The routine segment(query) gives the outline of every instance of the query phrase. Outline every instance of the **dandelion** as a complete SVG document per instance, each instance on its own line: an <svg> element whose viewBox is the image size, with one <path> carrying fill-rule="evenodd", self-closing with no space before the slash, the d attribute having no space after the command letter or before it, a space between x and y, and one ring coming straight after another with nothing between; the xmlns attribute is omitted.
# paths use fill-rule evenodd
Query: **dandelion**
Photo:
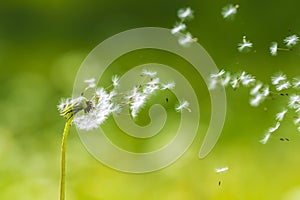
<svg viewBox="0 0 300 200"><path fill-rule="evenodd" d="M270 133L272 133L276 131L280 126L280 122L277 122L275 126L274 127L270 127L268 131Z"/></svg>
<svg viewBox="0 0 300 200"><path fill-rule="evenodd" d="M189 107L189 102L185 100L179 103L179 105L174 109L178 112L179 112L183 110L184 109L189 110L187 111L191 112L191 109Z"/></svg>
<svg viewBox="0 0 300 200"><path fill-rule="evenodd" d="M185 24L181 23L179 23L175 25L171 31L172 34L176 34L185 30L187 29L185 28L187 28Z"/></svg>
<svg viewBox="0 0 300 200"><path fill-rule="evenodd" d="M209 88L209 90L215 89L217 85L218 81L217 79L210 79Z"/></svg>
<svg viewBox="0 0 300 200"><path fill-rule="evenodd" d="M284 39L284 43L285 43L287 47L291 47L297 44L299 40L299 37L298 36L294 34L294 35L289 36Z"/></svg>
<svg viewBox="0 0 300 200"><path fill-rule="evenodd" d="M215 171L217 173L221 173L225 172L229 170L229 167L226 166L221 168L216 168Z"/></svg>
<svg viewBox="0 0 300 200"><path fill-rule="evenodd" d="M190 33L186 33L184 36L180 36L178 40L179 44L183 46L187 47L192 43L197 41L197 38L193 38L193 37Z"/></svg>
<svg viewBox="0 0 300 200"><path fill-rule="evenodd" d="M178 16L182 21L190 19L194 18L193 17L193 10L189 7L184 9L179 9L177 15L178 13Z"/></svg>
<svg viewBox="0 0 300 200"><path fill-rule="evenodd" d="M260 141L262 144L266 144L269 139L271 135L271 133L267 133L264 138Z"/></svg>
<svg viewBox="0 0 300 200"><path fill-rule="evenodd" d="M229 4L231 5L228 5L222 8L221 15L222 13L223 18L230 18L234 16L237 12L237 10L239 7L239 5L235 5Z"/></svg>
<svg viewBox="0 0 300 200"><path fill-rule="evenodd" d="M246 36L243 36L243 40L241 44L240 42L238 45L238 50L241 52L245 50L250 50L251 47L252 49L253 44L249 41L246 40Z"/></svg>
<svg viewBox="0 0 300 200"><path fill-rule="evenodd" d="M277 85L276 88L277 91L281 91L285 89L287 89L291 86L289 81L285 81L287 82L284 82L280 84Z"/></svg>
<svg viewBox="0 0 300 200"><path fill-rule="evenodd" d="M276 114L276 120L278 121L282 121L284 117L288 110L286 109L283 110L283 111Z"/></svg>
<svg viewBox="0 0 300 200"><path fill-rule="evenodd" d="M271 80L273 85L277 85L282 81L286 80L286 75L285 75L281 73L278 74L278 75L271 77Z"/></svg>

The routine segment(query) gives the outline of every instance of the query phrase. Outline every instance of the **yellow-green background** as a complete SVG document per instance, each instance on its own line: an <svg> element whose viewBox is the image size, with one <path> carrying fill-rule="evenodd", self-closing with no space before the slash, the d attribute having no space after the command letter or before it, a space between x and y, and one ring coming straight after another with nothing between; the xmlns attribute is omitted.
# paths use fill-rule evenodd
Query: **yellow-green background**
<svg viewBox="0 0 300 200"><path fill-rule="evenodd" d="M185 1L181 0L118 0L85 1L81 0L49 1L29 0L25 1L0 1L0 172L0 199L16 199L27 200L58 199L59 184L60 141L65 119L59 117L56 105L61 97L70 96L77 70L88 53L100 42L113 35L132 28L152 26L171 28L177 19L175 14L179 8L190 5L195 12L195 19L188 23L188 28L209 53L219 67L234 71L245 70L256 75L259 80L268 81L270 76L280 70L286 73L291 77L299 75L300 60L300 47L295 47L292 52L280 52L276 58L269 55L268 47L272 41L278 41L280 46L284 37L294 33L300 34L299 0L274 1L242 0L234 2L222 0L218 1L202 0ZM276 135L265 146L258 142L267 128L273 125L274 114L282 108L283 98L277 98L257 108L250 107L248 103L248 93L246 89L235 91L228 89L228 107L226 123L219 141L209 156L201 161L197 156L204 135L198 135L191 147L175 164L156 172L138 175L127 174L112 170L95 160L85 149L78 138L76 130L72 128L68 139L67 160L67 200L97 200L144 199L148 200L217 199L300 199L300 169L299 143L300 135L292 124L292 116L284 123ZM221 8L228 3L238 3L241 7L234 21L223 20L220 14ZM244 34L254 43L253 51L247 54L238 52L236 46L241 40ZM202 104L209 103L206 89L199 80L198 95L203 97ZM229 165L229 171L223 174L215 174L214 168ZM289 137L289 142L280 142L279 137ZM200 125L205 128L207 124L205 120ZM201 115L208 116L206 108Z"/></svg>

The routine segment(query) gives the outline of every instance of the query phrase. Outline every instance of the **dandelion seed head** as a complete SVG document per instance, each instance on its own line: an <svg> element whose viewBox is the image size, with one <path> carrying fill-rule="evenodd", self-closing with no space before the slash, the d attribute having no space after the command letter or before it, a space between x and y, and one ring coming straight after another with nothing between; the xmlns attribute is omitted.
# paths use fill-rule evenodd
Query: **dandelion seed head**
<svg viewBox="0 0 300 200"><path fill-rule="evenodd" d="M284 44L285 42L286 46L291 47L297 44L299 40L299 37L298 36L294 34L294 35L289 36L284 39Z"/></svg>

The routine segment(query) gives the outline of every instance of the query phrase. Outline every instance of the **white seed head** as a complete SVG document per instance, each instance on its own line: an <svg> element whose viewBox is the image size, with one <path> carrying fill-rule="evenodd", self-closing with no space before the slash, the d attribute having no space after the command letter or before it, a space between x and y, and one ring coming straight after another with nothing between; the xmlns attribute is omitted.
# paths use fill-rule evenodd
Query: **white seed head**
<svg viewBox="0 0 300 200"><path fill-rule="evenodd" d="M238 51L242 52L242 51L246 50L250 50L253 46L253 44L249 41L246 40L246 36L244 36L243 39L242 43L239 43L238 46Z"/></svg>

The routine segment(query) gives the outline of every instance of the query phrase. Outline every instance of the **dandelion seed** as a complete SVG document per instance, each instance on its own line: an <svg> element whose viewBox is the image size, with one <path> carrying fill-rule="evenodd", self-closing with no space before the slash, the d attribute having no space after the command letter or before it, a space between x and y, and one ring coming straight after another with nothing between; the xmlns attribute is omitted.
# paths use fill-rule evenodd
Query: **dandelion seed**
<svg viewBox="0 0 300 200"><path fill-rule="evenodd" d="M131 115L134 118L136 118L138 113L143 106L144 106L146 101L147 95L141 93L137 93L132 97L130 105Z"/></svg>
<svg viewBox="0 0 300 200"><path fill-rule="evenodd" d="M185 100L179 103L179 105L174 109L178 112L179 112L183 110L184 109L189 110L187 111L191 112L191 109L189 107L189 102Z"/></svg>
<svg viewBox="0 0 300 200"><path fill-rule="evenodd" d="M261 94L257 94L256 96L250 99L250 105L254 107L256 107L264 100L264 96Z"/></svg>
<svg viewBox="0 0 300 200"><path fill-rule="evenodd" d="M251 95L257 95L259 91L262 87L263 86L262 83L257 83L250 92Z"/></svg>
<svg viewBox="0 0 300 200"><path fill-rule="evenodd" d="M193 10L189 7L184 9L179 9L178 12L178 16L182 21L190 19L194 18L193 17Z"/></svg>
<svg viewBox="0 0 300 200"><path fill-rule="evenodd" d="M278 55L277 54L278 46L277 42L273 42L270 47L270 53L274 56Z"/></svg>
<svg viewBox="0 0 300 200"><path fill-rule="evenodd" d="M170 82L166 84L162 84L161 89L162 90L170 89L174 89L175 85L175 82Z"/></svg>
<svg viewBox="0 0 300 200"><path fill-rule="evenodd" d="M209 90L211 90L215 89L218 82L217 80L213 78L214 79L210 79L209 88Z"/></svg>
<svg viewBox="0 0 300 200"><path fill-rule="evenodd" d="M252 49L253 44L249 41L246 40L246 36L243 36L243 40L241 44L240 42L238 45L238 50L241 52L245 50L250 50L251 47Z"/></svg>
<svg viewBox="0 0 300 200"><path fill-rule="evenodd" d="M88 84L88 88L95 88L96 87L95 78L91 78L91 79L84 80L84 82Z"/></svg>
<svg viewBox="0 0 300 200"><path fill-rule="evenodd" d="M156 76L157 74L157 72L155 71L150 71L145 69L142 71L142 75L144 76L148 76L152 78Z"/></svg>
<svg viewBox="0 0 300 200"><path fill-rule="evenodd" d="M248 86L252 83L255 82L255 78L252 76L248 74L245 73L247 72L242 72L242 73L239 79L240 79L240 80L242 84L242 85L247 86Z"/></svg>
<svg viewBox="0 0 300 200"><path fill-rule="evenodd" d="M226 166L221 168L216 168L215 171L217 173L221 173L225 172L229 170L229 167Z"/></svg>
<svg viewBox="0 0 300 200"><path fill-rule="evenodd" d="M289 36L284 39L284 44L285 42L286 46L291 47L297 44L299 40L299 37L296 35L292 35L290 36Z"/></svg>
<svg viewBox="0 0 300 200"><path fill-rule="evenodd" d="M112 77L113 86L116 87L119 85L119 77L116 75Z"/></svg>
<svg viewBox="0 0 300 200"><path fill-rule="evenodd" d="M268 131L270 133L272 133L276 131L280 126L280 122L277 122L275 126L274 127L270 127Z"/></svg>
<svg viewBox="0 0 300 200"><path fill-rule="evenodd" d="M283 111L276 114L276 120L278 121L282 121L284 117L288 110L286 109L283 110Z"/></svg>
<svg viewBox="0 0 300 200"><path fill-rule="evenodd" d="M292 95L289 100L289 107L294 109L297 108L298 105L299 107L300 103L300 96L298 95Z"/></svg>
<svg viewBox="0 0 300 200"><path fill-rule="evenodd" d="M298 132L300 132L300 126L297 127Z"/></svg>
<svg viewBox="0 0 300 200"><path fill-rule="evenodd" d="M240 80L237 78L236 78L232 80L231 83L232 88L235 89L239 87Z"/></svg>
<svg viewBox="0 0 300 200"><path fill-rule="evenodd" d="M260 141L262 144L266 144L269 139L271 135L271 133L267 133L264 138Z"/></svg>
<svg viewBox="0 0 300 200"><path fill-rule="evenodd" d="M228 18L233 17L237 12L238 7L239 9L239 5L235 5L229 4L231 5L228 5L222 8L222 12L221 13L223 17L224 18Z"/></svg>
<svg viewBox="0 0 300 200"><path fill-rule="evenodd" d="M225 74L225 71L223 69L221 70L217 73L213 74L210 75L211 78L218 78Z"/></svg>
<svg viewBox="0 0 300 200"><path fill-rule="evenodd" d="M185 24L181 23L178 23L178 25L177 23L171 31L172 34L176 34L185 30L187 29L185 28L187 28Z"/></svg>
<svg viewBox="0 0 300 200"><path fill-rule="evenodd" d="M265 97L268 96L270 93L269 86L265 86L262 93L264 97L265 95Z"/></svg>
<svg viewBox="0 0 300 200"><path fill-rule="evenodd" d="M280 84L277 85L276 88L277 91L281 91L285 89L287 89L291 86L289 81L285 81L287 82L284 82Z"/></svg>
<svg viewBox="0 0 300 200"><path fill-rule="evenodd" d="M285 75L281 73L278 74L278 75L271 77L272 83L273 85L277 85L282 81L286 80L286 75Z"/></svg>
<svg viewBox="0 0 300 200"><path fill-rule="evenodd" d="M297 125L300 123L300 116L299 116L294 120L294 124Z"/></svg>
<svg viewBox="0 0 300 200"><path fill-rule="evenodd" d="M178 40L179 44L185 47L187 47L191 44L197 41L197 38L193 38L193 37L190 33L186 33L184 36L180 36Z"/></svg>
<svg viewBox="0 0 300 200"><path fill-rule="evenodd" d="M293 81L292 85L294 86L292 87L298 89L300 85L300 78L294 78Z"/></svg>
<svg viewBox="0 0 300 200"><path fill-rule="evenodd" d="M229 83L231 79L231 76L229 72L225 74L225 78L221 80L221 85L223 86L227 86Z"/></svg>

